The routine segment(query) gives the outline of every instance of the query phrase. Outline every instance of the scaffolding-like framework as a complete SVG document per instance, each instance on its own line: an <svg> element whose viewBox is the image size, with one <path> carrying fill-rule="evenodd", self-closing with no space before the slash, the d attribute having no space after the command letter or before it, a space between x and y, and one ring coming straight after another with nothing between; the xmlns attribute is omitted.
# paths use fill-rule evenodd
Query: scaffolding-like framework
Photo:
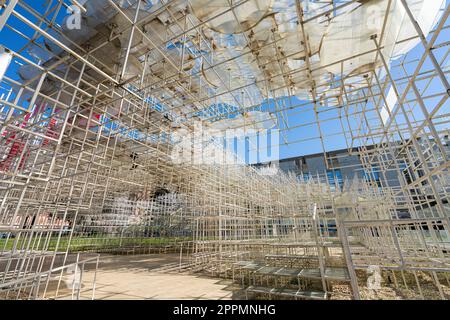
<svg viewBox="0 0 450 320"><path fill-rule="evenodd" d="M303 0L127 0L7 0L0 3L0 298L49 298L57 296L67 270L78 273L86 263L98 262L88 252L120 251L147 252L180 251L179 269L207 272L235 280L249 295L305 299L349 298L378 298L392 286L400 298L449 299L450 291L449 129L449 7L446 1L374 0L307 1ZM223 135L230 130L252 136L246 152L278 148L301 150L320 147L329 172L347 166L332 151L343 147L360 162L367 174L365 179L328 180L325 172L313 172L311 177L283 173L273 166L260 169L243 164ZM263 144L261 132L279 132L279 141ZM79 297L80 280L70 282L72 297ZM58 279L55 291L51 284Z"/></svg>

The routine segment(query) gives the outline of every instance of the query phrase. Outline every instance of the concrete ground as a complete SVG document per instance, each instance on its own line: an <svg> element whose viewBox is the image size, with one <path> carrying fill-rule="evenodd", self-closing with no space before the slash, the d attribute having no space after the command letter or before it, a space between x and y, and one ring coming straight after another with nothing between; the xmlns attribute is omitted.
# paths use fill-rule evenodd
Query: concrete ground
<svg viewBox="0 0 450 320"><path fill-rule="evenodd" d="M96 277L95 299L103 300L108 299L232 299L231 282L229 281L181 273L163 273L154 269L170 263L178 263L179 254L150 254L148 255L101 255ZM95 274L93 270L83 272L80 299L90 299L92 295L92 282ZM71 299L71 294L67 289L59 292L59 299Z"/></svg>

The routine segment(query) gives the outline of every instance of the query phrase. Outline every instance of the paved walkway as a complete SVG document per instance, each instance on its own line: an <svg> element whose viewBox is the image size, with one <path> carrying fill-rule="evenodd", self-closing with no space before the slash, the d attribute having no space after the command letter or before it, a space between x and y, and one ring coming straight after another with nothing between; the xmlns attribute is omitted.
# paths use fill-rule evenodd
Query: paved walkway
<svg viewBox="0 0 450 320"><path fill-rule="evenodd" d="M167 263L174 263L178 261L179 254L152 254L150 255L131 255L125 256L113 255L101 256L99 266L97 272L95 298L100 300L109 299L232 299L232 293L230 286L230 281L209 278L186 274L179 274L173 273L169 274L153 271L152 270L158 268ZM92 283L94 271L88 271L83 274L83 285L80 299L90 299L92 294ZM70 299L71 295L64 297Z"/></svg>

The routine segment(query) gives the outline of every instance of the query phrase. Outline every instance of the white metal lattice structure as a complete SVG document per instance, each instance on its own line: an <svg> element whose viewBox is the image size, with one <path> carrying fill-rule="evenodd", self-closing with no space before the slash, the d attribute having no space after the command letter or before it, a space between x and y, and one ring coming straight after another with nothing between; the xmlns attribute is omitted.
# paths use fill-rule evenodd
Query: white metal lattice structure
<svg viewBox="0 0 450 320"><path fill-rule="evenodd" d="M394 286L400 286L399 274L411 297L448 298L449 247L448 102L448 21L450 10L446 1L394 0L349 1L257 0L159 0L17 1L1 1L0 18L0 235L0 294L10 297L48 298L47 285L53 272L73 263L73 252L172 246L186 255L191 266L229 277L237 271L248 293L303 298L326 298L334 295L332 281L350 284L346 293L358 299L365 293L361 271L378 265L384 275L393 274ZM368 174L366 180L331 184L320 175L310 180L277 173L268 175L241 164L220 163L235 156L228 151L223 153L214 138L182 140L190 147L218 151L219 163L197 164L204 156L194 154L177 162L173 157L178 145L175 138L190 137L198 126L219 133L229 129L242 129L241 133L279 129L280 141L269 147L310 148L311 144L320 146L327 166L336 169L336 159L328 152L343 147L359 158ZM298 287L285 286L292 277L298 279ZM424 292L430 282L437 294ZM390 183L393 176L399 184Z"/></svg>

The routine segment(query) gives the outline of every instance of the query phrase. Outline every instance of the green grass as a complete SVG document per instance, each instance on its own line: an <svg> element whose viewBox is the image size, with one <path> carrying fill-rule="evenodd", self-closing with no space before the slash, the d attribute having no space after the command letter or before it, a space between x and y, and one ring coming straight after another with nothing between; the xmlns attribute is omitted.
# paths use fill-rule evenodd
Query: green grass
<svg viewBox="0 0 450 320"><path fill-rule="evenodd" d="M189 237L172 237L150 238L131 238L101 237L73 237L69 246L69 239L66 235L60 238L58 247L58 237L53 237L47 242L45 237L39 240L33 239L30 243L28 249L35 250L41 250L45 249L49 251L66 251L67 249L72 252L76 251L99 250L108 248L154 246L165 246L175 244L184 241L188 241L192 239ZM12 250L15 241L14 237L9 239L0 239L0 250ZM28 240L22 238L17 241L16 250L27 249L28 244Z"/></svg>

